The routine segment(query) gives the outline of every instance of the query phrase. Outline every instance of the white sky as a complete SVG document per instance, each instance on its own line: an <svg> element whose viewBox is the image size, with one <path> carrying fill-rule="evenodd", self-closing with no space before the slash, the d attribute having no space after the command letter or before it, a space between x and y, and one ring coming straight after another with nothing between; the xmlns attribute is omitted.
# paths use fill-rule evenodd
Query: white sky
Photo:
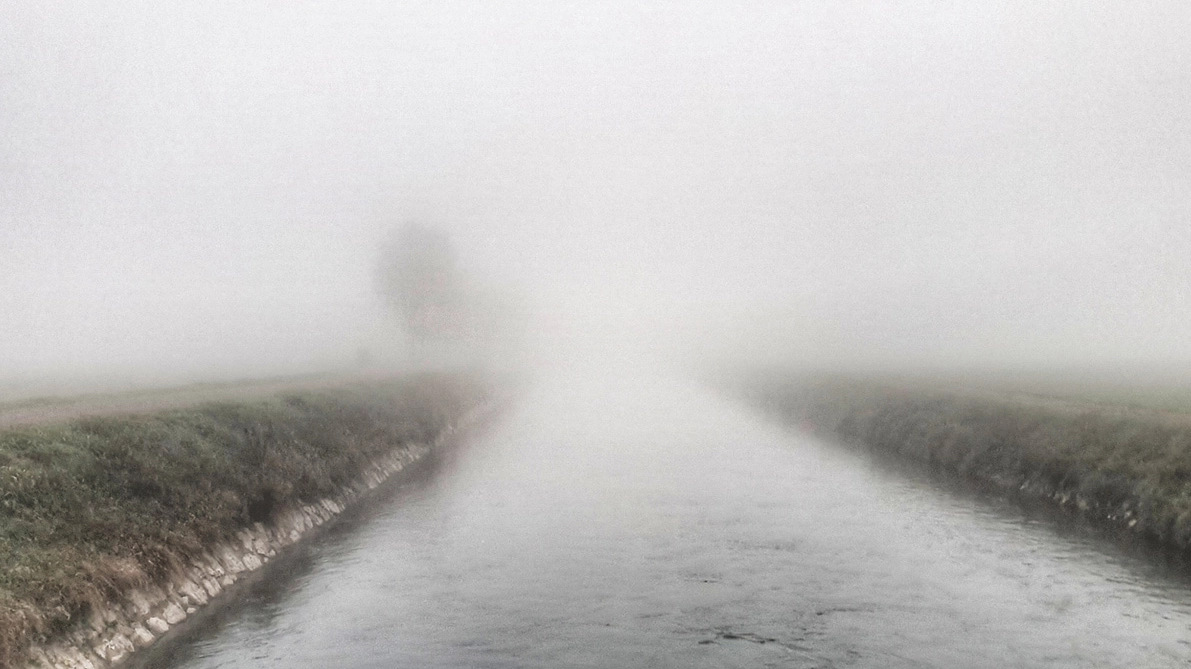
<svg viewBox="0 0 1191 669"><path fill-rule="evenodd" d="M380 330L371 284L377 243L386 228L410 215L432 218L450 230L466 264L493 281L518 287L550 314L548 332L663 346L721 341L729 331L756 351L800 357L880 357L901 360L1191 360L1191 39L1191 4L1184 2L645 2L238 2L12 2L0 5L0 374L149 369L227 376L305 369L345 359Z"/></svg>

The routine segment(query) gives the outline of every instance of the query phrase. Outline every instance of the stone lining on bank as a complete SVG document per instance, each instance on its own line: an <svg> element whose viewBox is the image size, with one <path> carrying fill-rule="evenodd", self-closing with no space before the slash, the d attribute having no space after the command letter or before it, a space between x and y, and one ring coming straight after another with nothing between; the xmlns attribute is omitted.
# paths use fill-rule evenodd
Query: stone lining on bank
<svg viewBox="0 0 1191 669"><path fill-rule="evenodd" d="M862 379L801 379L776 374L760 375L740 384L740 391L752 403L832 438L925 464L1026 499L1039 500L1186 552L1191 549L1191 421L1188 416L983 393L896 386Z"/></svg>
<svg viewBox="0 0 1191 669"><path fill-rule="evenodd" d="M122 600L94 608L89 618L52 643L32 648L24 669L115 669L139 650L151 646L202 609L228 596L223 592L245 577L267 565L283 551L317 528L326 524L387 480L427 456L456 432L455 428L447 427L432 444L403 444L365 469L355 483L334 496L296 508L290 508L277 513L269 524L256 523L237 532L235 540L216 545L189 563L182 572L163 584L140 587L127 592ZM461 422L472 422L483 409L472 410Z"/></svg>

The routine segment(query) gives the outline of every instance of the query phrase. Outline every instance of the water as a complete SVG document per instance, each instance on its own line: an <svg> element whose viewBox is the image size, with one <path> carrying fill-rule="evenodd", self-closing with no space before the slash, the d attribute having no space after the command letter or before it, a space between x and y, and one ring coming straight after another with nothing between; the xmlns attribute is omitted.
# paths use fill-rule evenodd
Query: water
<svg viewBox="0 0 1191 669"><path fill-rule="evenodd" d="M955 492L772 424L745 408L690 387L652 378L619 384L548 382L491 428L451 454L429 475L314 541L255 586L242 601L157 653L150 665L199 669L261 667L1184 667L1191 658L1191 582L1177 571L1114 546L1112 542L992 500Z"/></svg>

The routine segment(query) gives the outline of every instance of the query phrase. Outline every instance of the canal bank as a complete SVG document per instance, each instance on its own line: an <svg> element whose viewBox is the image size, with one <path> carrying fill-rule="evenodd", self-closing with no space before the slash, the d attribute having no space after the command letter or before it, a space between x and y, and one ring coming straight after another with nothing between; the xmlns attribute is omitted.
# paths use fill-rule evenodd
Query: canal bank
<svg viewBox="0 0 1191 669"><path fill-rule="evenodd" d="M827 437L920 463L1029 500L1040 500L1183 551L1191 549L1191 417L1182 414L972 390L950 390L846 377L800 377L779 373L754 374L734 382L752 404Z"/></svg>
<svg viewBox="0 0 1191 669"><path fill-rule="evenodd" d="M426 472L294 549L286 569L268 572L216 618L135 658L137 669L358 669L365 667L615 668L842 667L875 669L984 668L1186 667L1191 658L1191 580L1094 534L1025 512L1011 500L956 491L914 471L771 421L757 411L673 379L651 378L630 369L624 378L544 377L481 432L446 450Z"/></svg>
<svg viewBox="0 0 1191 669"><path fill-rule="evenodd" d="M0 666L103 668L117 666L135 651L153 644L187 619L220 599L224 592L394 475L425 457L480 405L482 393L476 381L437 375L421 375L300 392L253 402L217 404L145 415L93 418L64 425L27 427L0 433L0 501L6 507L0 549L5 559L0 586Z"/></svg>

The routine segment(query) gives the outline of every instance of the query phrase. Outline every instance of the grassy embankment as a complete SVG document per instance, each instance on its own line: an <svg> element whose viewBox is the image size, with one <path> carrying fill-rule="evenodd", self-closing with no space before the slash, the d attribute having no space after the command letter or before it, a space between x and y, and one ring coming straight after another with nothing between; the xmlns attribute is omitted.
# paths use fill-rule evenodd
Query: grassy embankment
<svg viewBox="0 0 1191 669"><path fill-rule="evenodd" d="M1055 401L1034 395L941 387L927 383L904 384L868 379L834 377L798 378L784 374L754 374L740 385L752 402L828 436L913 460L1032 498L1045 498L1185 550L1191 548L1191 416L1095 402L1083 403L1067 398Z"/></svg>
<svg viewBox="0 0 1191 669"><path fill-rule="evenodd" d="M29 644L55 635L130 588L163 581L185 561L255 521L266 521L277 511L334 494L352 481L366 465L404 442L428 442L478 399L476 387L456 379L421 376L380 383L290 393L272 399L207 405L138 416L92 418L61 425L16 428L0 432L0 666L14 666Z"/></svg>

